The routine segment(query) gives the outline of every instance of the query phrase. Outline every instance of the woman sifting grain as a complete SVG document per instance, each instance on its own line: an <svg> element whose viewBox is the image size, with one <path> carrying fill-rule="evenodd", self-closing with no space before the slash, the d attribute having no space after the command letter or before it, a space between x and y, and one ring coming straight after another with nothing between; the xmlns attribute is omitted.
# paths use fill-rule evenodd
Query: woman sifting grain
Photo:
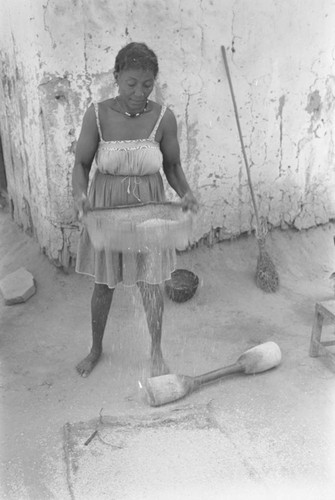
<svg viewBox="0 0 335 500"><path fill-rule="evenodd" d="M114 75L118 90L117 97L92 104L85 113L76 151L72 180L74 200L78 213L86 212L90 207L95 208L119 206L165 200L164 188L160 170L164 171L167 181L179 196L185 209L196 211L198 204L188 184L181 166L176 120L172 110L149 99L158 73L158 63L155 53L142 43L130 43L119 51L115 61ZM88 376L101 356L103 336L115 288L118 283L129 285L137 284L141 293L151 339L151 376L160 375L168 372L161 350L162 320L164 305L161 284L170 277L175 267L175 251L163 250L147 259L141 254L109 251L96 251L92 245L84 225L79 239L76 268L77 272L94 276L95 284L91 302L92 347L90 353L76 367L82 377ZM95 156L97 167L88 194L89 174Z"/></svg>

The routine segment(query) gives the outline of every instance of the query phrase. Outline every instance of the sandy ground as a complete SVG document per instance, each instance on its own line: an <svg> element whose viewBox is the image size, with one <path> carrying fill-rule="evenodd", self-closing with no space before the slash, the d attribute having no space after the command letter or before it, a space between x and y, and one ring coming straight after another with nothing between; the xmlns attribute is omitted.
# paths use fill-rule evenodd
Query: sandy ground
<svg viewBox="0 0 335 500"><path fill-rule="evenodd" d="M165 474L165 496L148 491L147 496L119 493L105 498L121 499L238 498L245 482L256 478L258 486L266 483L271 486L263 498L322 500L333 498L335 473L334 468L334 370L327 359L309 357L308 352L315 302L334 298L334 292L328 276L335 270L333 237L335 226L331 224L303 232L277 231L268 236L268 250L280 274L281 288L276 294L266 294L257 288L253 280L258 250L253 236L217 245L213 248L201 247L179 257L178 266L193 270L200 277L200 286L194 298L185 304L176 304L166 298L163 351L172 372L193 375L212 370L234 362L243 351L261 342L272 339L281 347L283 358L281 366L263 375L230 377L200 390L179 402L159 410L159 416L175 408L209 408L216 428L225 441L219 451L216 438L203 436L206 443L205 463L215 464L216 453L231 458L226 470L232 476L230 487L225 494L221 478L215 476L215 471L198 483L189 484L189 497L182 490L169 493L168 486L173 477ZM88 379L81 379L73 367L88 352L90 341L90 300L93 284L89 278L57 269L41 254L35 242L16 227L3 209L0 213L0 279L21 266L33 273L37 283L37 293L25 304L10 306L0 305L1 393L1 499L81 499L69 487L63 445L63 426L68 422L86 422L102 414L118 418L155 418L157 411L144 402L138 383L148 374L149 338L137 289L121 287L117 289L106 331L103 359ZM181 435L179 440L170 429L165 438L149 435L143 459L178 450L178 456L185 454L184 471L196 468L201 477L200 449L194 434L189 442ZM86 498L99 499L98 488ZM254 498L249 487L243 498ZM327 326L327 335L334 336L333 327ZM141 454L138 441L132 453ZM125 462L119 462L122 483L122 468Z"/></svg>

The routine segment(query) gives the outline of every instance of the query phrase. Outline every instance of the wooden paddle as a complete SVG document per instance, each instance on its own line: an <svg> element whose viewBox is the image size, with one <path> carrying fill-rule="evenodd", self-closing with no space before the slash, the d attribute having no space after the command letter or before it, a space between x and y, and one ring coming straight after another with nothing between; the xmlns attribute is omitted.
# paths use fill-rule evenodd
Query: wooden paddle
<svg viewBox="0 0 335 500"><path fill-rule="evenodd" d="M154 377L147 379L145 386L148 401L151 406L160 406L177 400L191 393L202 385L215 381L226 375L241 372L248 374L256 374L278 366L281 360L281 351L279 347L276 343L270 341L251 348L243 353L234 364L219 369L194 377L182 375L170 374Z"/></svg>

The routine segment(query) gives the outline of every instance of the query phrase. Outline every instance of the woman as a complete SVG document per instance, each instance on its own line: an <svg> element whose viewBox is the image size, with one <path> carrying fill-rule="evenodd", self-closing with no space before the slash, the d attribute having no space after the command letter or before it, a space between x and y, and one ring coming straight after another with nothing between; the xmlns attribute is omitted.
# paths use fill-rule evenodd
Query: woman
<svg viewBox="0 0 335 500"><path fill-rule="evenodd" d="M76 209L80 215L91 207L109 207L165 200L164 189L160 169L163 168L167 181L180 197L185 209L197 210L197 202L188 184L181 166L176 121L175 117L171 110L148 99L153 89L158 70L157 56L144 43L130 43L118 52L115 62L114 75L118 90L118 96L90 106L85 114L77 146L72 181ZM148 265L138 255L94 250L84 227L79 240L76 271L96 277L91 303L92 347L87 357L76 366L79 374L84 377L88 376L101 356L103 336L115 288L118 283L137 284L141 293L151 339L151 377L169 372L161 351L162 318L164 305L160 283L169 278L175 266L175 253L170 250L157 253ZM95 156L97 168L87 195L90 169Z"/></svg>

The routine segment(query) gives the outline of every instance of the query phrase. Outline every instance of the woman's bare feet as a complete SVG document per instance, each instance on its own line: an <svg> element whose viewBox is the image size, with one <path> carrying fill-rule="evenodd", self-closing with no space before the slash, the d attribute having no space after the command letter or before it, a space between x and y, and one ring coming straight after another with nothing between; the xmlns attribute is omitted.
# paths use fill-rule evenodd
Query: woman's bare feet
<svg viewBox="0 0 335 500"><path fill-rule="evenodd" d="M170 371L168 367L165 362L161 353L157 353L159 354L153 354L151 357L151 369L150 371L151 377L159 376L164 375L169 373Z"/></svg>
<svg viewBox="0 0 335 500"><path fill-rule="evenodd" d="M85 378L89 375L94 368L97 363L98 362L101 355L101 352L93 352L91 351L89 355L80 362L76 367L77 370L80 375Z"/></svg>

